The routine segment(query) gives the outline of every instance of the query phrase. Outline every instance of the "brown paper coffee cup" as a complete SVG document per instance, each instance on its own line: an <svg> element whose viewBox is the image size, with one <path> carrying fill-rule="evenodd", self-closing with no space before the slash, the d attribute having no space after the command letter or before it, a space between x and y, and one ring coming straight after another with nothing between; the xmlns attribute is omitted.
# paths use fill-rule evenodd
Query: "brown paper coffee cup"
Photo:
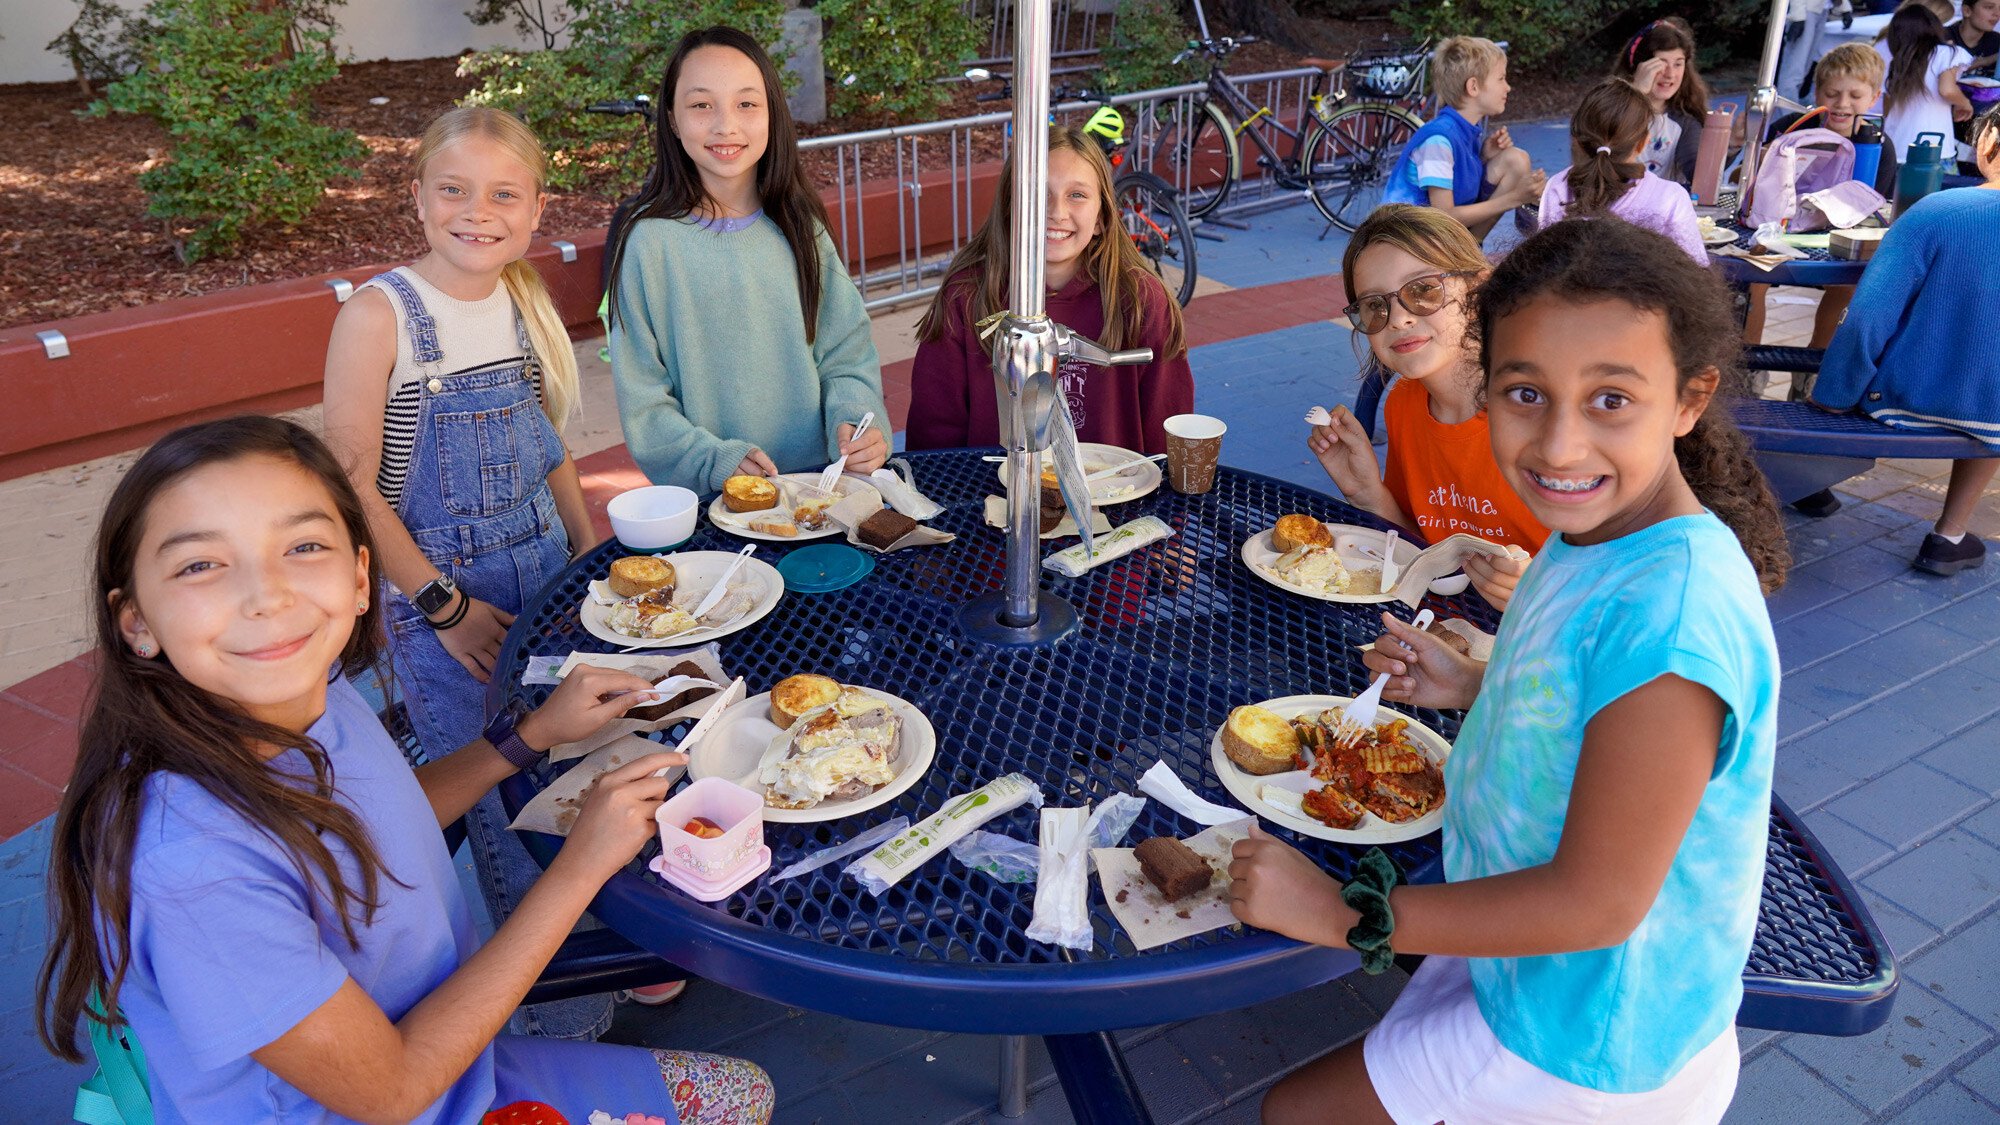
<svg viewBox="0 0 2000 1125"><path fill-rule="evenodd" d="M1170 416L1164 423L1167 442L1167 480L1176 491L1185 494L1204 494L1213 488L1222 439L1227 425L1217 418L1195 414Z"/></svg>

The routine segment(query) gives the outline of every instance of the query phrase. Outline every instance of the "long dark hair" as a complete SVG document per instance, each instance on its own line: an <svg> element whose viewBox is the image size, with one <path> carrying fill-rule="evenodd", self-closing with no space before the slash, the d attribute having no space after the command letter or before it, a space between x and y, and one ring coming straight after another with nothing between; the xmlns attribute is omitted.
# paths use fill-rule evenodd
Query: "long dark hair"
<svg viewBox="0 0 2000 1125"><path fill-rule="evenodd" d="M259 455L292 461L320 481L332 497L337 515L357 549L371 546L363 507L340 464L321 440L294 422L247 416L184 427L164 437L144 453L112 493L96 537L92 596L97 669L81 728L77 763L56 815L48 875L52 939L38 981L38 1031L49 1051L70 1062L83 1061L75 1039L80 1020L115 1024L118 992L130 965L131 868L148 777L163 770L189 778L286 849L302 879L322 890L350 943L358 943L354 914L371 919L383 866L360 818L333 798L334 774L326 752L306 735L260 721L183 679L164 654L147 660L132 652L119 632L118 616L129 590L149 507L161 491L199 468ZM350 676L374 665L381 648L379 598L372 597L341 653L339 673ZM310 781L272 769L252 748L262 745L299 750L312 768ZM350 888L324 838L339 840L358 861L362 886ZM370 589L380 578L370 549Z"/></svg>
<svg viewBox="0 0 2000 1125"><path fill-rule="evenodd" d="M1696 46L1691 27L1677 17L1666 17L1648 23L1624 45L1613 66L1613 76L1628 79L1634 76L1639 64L1666 50L1678 49L1684 52L1686 63L1683 80L1677 91L1668 101L1668 110L1699 121L1705 120L1710 94L1706 84L1697 71Z"/></svg>
<svg viewBox="0 0 2000 1125"><path fill-rule="evenodd" d="M1904 3L1895 12L1889 24L1886 37L1891 57L1883 98L1885 110L1892 110L1907 101L1921 96L1929 69L1929 61L1936 48L1946 43L1946 31L1937 16L1921 3Z"/></svg>
<svg viewBox="0 0 2000 1125"><path fill-rule="evenodd" d="M1185 352L1184 324L1179 304L1168 295L1130 238L1124 236L1110 165L1097 143L1074 126L1050 126L1049 152L1070 151L1093 168L1100 196L1096 237L1084 252L1083 271L1098 286L1104 327L1100 344L1113 351L1129 347L1145 339L1144 311L1146 304L1138 290L1150 286L1158 290L1154 304L1165 309L1164 342L1156 359L1163 362ZM1006 308L1011 284L1013 162L1011 154L1004 161L996 195L981 230L951 258L945 273L946 280L918 324L917 335L922 342L943 338L949 326L950 309L967 290L968 330L989 314Z"/></svg>
<svg viewBox="0 0 2000 1125"><path fill-rule="evenodd" d="M779 228L793 254L807 343L814 343L821 297L819 233L829 226L828 215L799 158L797 133L776 67L763 48L751 35L730 26L713 26L686 34L677 45L665 70L654 123L655 163L611 254L610 313L616 320L622 258L638 220L649 218L681 219L692 213L706 198L698 170L673 130L672 119L678 78L687 58L697 49L713 46L730 48L745 54L757 67L763 79L769 123L766 148L757 165L756 186L764 213Z"/></svg>
<svg viewBox="0 0 2000 1125"><path fill-rule="evenodd" d="M1585 94L1571 120L1572 164L1566 176L1571 202L1568 213L1583 217L1602 217L1645 173L1644 165L1634 156L1646 141L1652 113L1648 99L1625 80L1608 77Z"/></svg>
<svg viewBox="0 0 2000 1125"><path fill-rule="evenodd" d="M1663 314L1680 387L1711 368L1721 375L1718 392L1691 431L1674 443L1681 474L1702 504L1731 528L1754 566L1766 594L1782 587L1790 561L1789 548L1772 494L1729 410L1729 389L1742 386L1740 331L1735 325L1730 298L1722 282L1664 236L1626 222L1565 219L1532 236L1504 258L1475 298L1481 339L1490 340L1496 322L1545 295L1576 304L1615 300L1637 309ZM1487 375L1491 376L1490 349L1486 350Z"/></svg>

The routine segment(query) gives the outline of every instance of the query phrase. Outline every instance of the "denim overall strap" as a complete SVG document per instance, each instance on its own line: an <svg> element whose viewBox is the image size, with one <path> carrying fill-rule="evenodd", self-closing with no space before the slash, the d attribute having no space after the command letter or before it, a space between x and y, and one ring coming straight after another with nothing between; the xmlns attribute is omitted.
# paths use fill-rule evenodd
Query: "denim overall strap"
<svg viewBox="0 0 2000 1125"><path fill-rule="evenodd" d="M419 294L400 273L390 269L371 280L379 281L394 292L405 311L406 329L411 343L413 360L429 376L434 376L443 356L438 340L434 318L430 315Z"/></svg>

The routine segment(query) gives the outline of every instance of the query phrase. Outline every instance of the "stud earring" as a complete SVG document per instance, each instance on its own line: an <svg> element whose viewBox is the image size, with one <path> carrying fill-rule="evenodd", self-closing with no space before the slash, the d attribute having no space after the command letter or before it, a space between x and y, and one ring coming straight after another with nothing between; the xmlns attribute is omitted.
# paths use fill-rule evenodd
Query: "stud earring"
<svg viewBox="0 0 2000 1125"><path fill-rule="evenodd" d="M367 611L369 603L365 600L357 603L356 611L357 615L363 614Z"/></svg>
<svg viewBox="0 0 2000 1125"><path fill-rule="evenodd" d="M154 655L155 651L152 645L144 642L140 642L134 646L136 654L142 658L150 658Z"/></svg>

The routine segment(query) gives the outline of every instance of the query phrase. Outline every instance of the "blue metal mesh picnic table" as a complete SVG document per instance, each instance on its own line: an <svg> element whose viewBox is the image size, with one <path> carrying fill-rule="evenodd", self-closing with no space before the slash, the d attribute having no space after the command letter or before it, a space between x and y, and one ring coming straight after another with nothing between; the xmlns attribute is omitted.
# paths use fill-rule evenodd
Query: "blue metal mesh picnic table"
<svg viewBox="0 0 2000 1125"><path fill-rule="evenodd" d="M1378 527L1378 521L1326 495L1255 474L1222 469L1213 493L1190 497L1164 490L1111 510L1114 522L1155 514L1175 529L1175 536L1072 580L1044 572L1042 587L1074 604L1081 627L1053 645L1012 648L968 641L956 621L959 605L1002 584L1004 535L983 523L983 500L1002 486L977 450L910 455L919 487L948 509L929 524L958 534L955 543L885 554L862 583L827 595L789 591L772 616L720 642L723 666L757 692L796 672L816 672L909 699L931 719L940 739L934 765L892 803L838 822L764 827L775 870L902 813L914 822L1003 773L1027 773L1053 806L1073 806L1135 791L1139 775L1162 759L1203 797L1231 804L1211 762L1210 741L1233 707L1289 694L1356 694L1367 676L1354 648L1380 633L1379 606L1324 603L1277 589L1241 564L1239 546L1289 512ZM718 904L697 903L644 869L657 844L608 883L592 912L635 943L689 970L756 995L857 1019L938 1030L1050 1035L1147 1025L1246 1006L1355 969L1356 956L1234 926L1139 953L1092 886L1097 947L1068 959L1057 947L1027 940L1033 884L1001 884L943 854L876 899L832 865L775 884L763 876ZM1752 968L1778 981L1810 981L1820 996L1870 980L1884 968L1880 942L1851 893L1828 897L1828 869L1795 833L1771 854L1788 875L1766 889L1765 912L1780 940ZM518 687L528 655L612 650L582 629L576 611L590 579L606 573L615 541L583 557L521 613L495 672L495 705L511 694L538 703L548 689ZM1437 835L1384 848L1414 879L1440 878ZM1292 836L1313 859L1344 880L1363 848ZM1150 801L1130 837L1193 834L1199 827ZM1440 617L1465 616L1491 631L1493 612L1475 598L1431 600ZM509 807L519 809L552 775L546 765L502 786ZM1036 813L1027 807L986 826L1019 839L1035 839ZM684 549L734 549L739 542L705 525ZM1416 709L1414 716L1451 738L1461 716ZM546 864L559 841L530 834L529 849ZM1781 994L1780 1018L1799 1019Z"/></svg>
<svg viewBox="0 0 2000 1125"><path fill-rule="evenodd" d="M1834 257L1827 249L1814 247L1793 247L1802 257L1784 261L1766 271L1741 258L1711 254L1710 260L1720 266L1725 281L1738 286L1755 284L1817 287L1857 284L1868 262ZM1751 240L1755 230L1736 221L1722 224L1737 235L1734 245L1742 250L1756 250Z"/></svg>

